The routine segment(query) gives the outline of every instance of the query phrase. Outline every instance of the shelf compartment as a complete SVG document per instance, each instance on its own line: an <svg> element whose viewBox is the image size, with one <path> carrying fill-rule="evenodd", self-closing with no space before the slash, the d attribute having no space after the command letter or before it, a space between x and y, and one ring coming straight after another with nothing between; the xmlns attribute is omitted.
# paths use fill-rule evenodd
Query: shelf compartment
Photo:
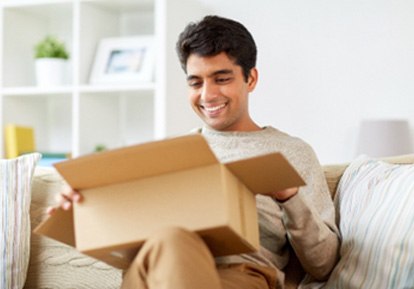
<svg viewBox="0 0 414 289"><path fill-rule="evenodd" d="M128 91L123 92L117 92L81 93L79 99L79 117L81 125L79 128L80 142L79 155L89 154L95 152L97 146L103 146L109 149L145 142L153 139L154 115L153 111L154 107L153 95L151 92L139 91Z"/></svg>
<svg viewBox="0 0 414 289"><path fill-rule="evenodd" d="M120 3L112 1L89 1L81 1L80 14L80 20L79 24L82 28L79 35L80 39L79 45L79 84L84 85L89 84L92 68L94 64L96 54L99 46L100 40L108 38L126 37L144 35L154 35L155 31L154 24L154 5L144 4L150 1L121 1Z"/></svg>
<svg viewBox="0 0 414 289"><path fill-rule="evenodd" d="M70 55L72 51L72 25L67 25L72 23L73 8L73 4L64 0L62 3L55 3L48 5L41 5L13 6L3 8L3 25L8 28L3 31L3 66L2 70L3 80L3 87L21 87L34 86L36 82L35 75L35 56L34 46L47 35L53 35L65 43ZM68 65L71 66L71 60ZM68 73L70 79L70 70Z"/></svg>
<svg viewBox="0 0 414 289"><path fill-rule="evenodd" d="M34 128L36 148L38 151L59 152L71 152L72 128L72 112L71 105L72 99L70 95L65 94L55 95L24 96L20 95L8 96L3 97L3 125L12 124L26 126Z"/></svg>

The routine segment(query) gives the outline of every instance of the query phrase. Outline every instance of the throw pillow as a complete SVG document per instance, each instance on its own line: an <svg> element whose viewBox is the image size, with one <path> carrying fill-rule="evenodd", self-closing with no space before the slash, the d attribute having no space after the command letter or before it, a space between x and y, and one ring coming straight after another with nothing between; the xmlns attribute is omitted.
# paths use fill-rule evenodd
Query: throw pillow
<svg viewBox="0 0 414 289"><path fill-rule="evenodd" d="M385 288L413 288L414 278L414 165L396 165L370 159L366 156L362 156L353 161L344 173L339 184L335 202L339 216L339 226L342 237L339 262L333 271L327 283L325 288L374 288L378 289Z"/></svg>
<svg viewBox="0 0 414 289"><path fill-rule="evenodd" d="M35 166L40 158L40 154L36 153L32 153L14 159L6 160L0 160L0 254L0 288L5 289L21 289L24 285L29 261L30 241L30 216L29 216L31 197L31 181Z"/></svg>

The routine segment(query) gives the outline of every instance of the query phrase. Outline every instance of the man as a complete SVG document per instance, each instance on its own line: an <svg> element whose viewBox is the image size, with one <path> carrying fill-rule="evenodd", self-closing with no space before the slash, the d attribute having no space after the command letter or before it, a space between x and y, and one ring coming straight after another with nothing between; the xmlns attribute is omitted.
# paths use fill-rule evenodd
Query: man
<svg viewBox="0 0 414 289"><path fill-rule="evenodd" d="M289 259L289 247L292 248L308 275L303 284L326 279L336 263L338 256L339 241L334 219L334 209L322 171L314 153L309 145L272 127L262 127L255 123L251 117L248 110L249 93L253 91L258 79L258 72L256 68L256 46L251 35L243 25L232 20L214 16L207 16L199 22L189 24L180 35L177 44L177 50L181 64L186 74L191 106L206 125L198 131L204 136L220 161L226 162L277 151L283 153L305 180L307 186L257 196L261 247L260 252L218 258L214 259L205 244L195 233L179 228L170 228L159 232L147 240L124 276L122 289L178 289L283 288L284 278L284 269ZM72 200L79 201L82 197L73 191L62 203L62 207L69 208Z"/></svg>

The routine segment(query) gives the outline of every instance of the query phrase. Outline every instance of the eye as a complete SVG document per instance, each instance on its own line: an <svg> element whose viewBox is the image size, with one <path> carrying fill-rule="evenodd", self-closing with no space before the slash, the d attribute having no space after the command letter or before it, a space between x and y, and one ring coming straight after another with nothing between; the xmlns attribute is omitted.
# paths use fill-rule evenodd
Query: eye
<svg viewBox="0 0 414 289"><path fill-rule="evenodd" d="M216 82L220 84L225 84L229 82L232 78L230 77L220 77L222 78L218 78L217 77Z"/></svg>
<svg viewBox="0 0 414 289"><path fill-rule="evenodd" d="M197 88L201 86L202 84L202 82L197 80L193 80L188 82L188 86L192 88Z"/></svg>

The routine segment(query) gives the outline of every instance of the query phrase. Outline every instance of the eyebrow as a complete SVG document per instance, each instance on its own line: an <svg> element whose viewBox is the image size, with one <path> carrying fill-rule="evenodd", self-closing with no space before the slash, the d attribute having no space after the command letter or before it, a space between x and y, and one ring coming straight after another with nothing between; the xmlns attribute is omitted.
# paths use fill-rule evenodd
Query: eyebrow
<svg viewBox="0 0 414 289"><path fill-rule="evenodd" d="M227 74L234 74L233 70L229 69L223 69L215 71L208 76L209 77L213 77L218 75ZM187 77L187 81L200 78L199 76L195 75L188 75Z"/></svg>

